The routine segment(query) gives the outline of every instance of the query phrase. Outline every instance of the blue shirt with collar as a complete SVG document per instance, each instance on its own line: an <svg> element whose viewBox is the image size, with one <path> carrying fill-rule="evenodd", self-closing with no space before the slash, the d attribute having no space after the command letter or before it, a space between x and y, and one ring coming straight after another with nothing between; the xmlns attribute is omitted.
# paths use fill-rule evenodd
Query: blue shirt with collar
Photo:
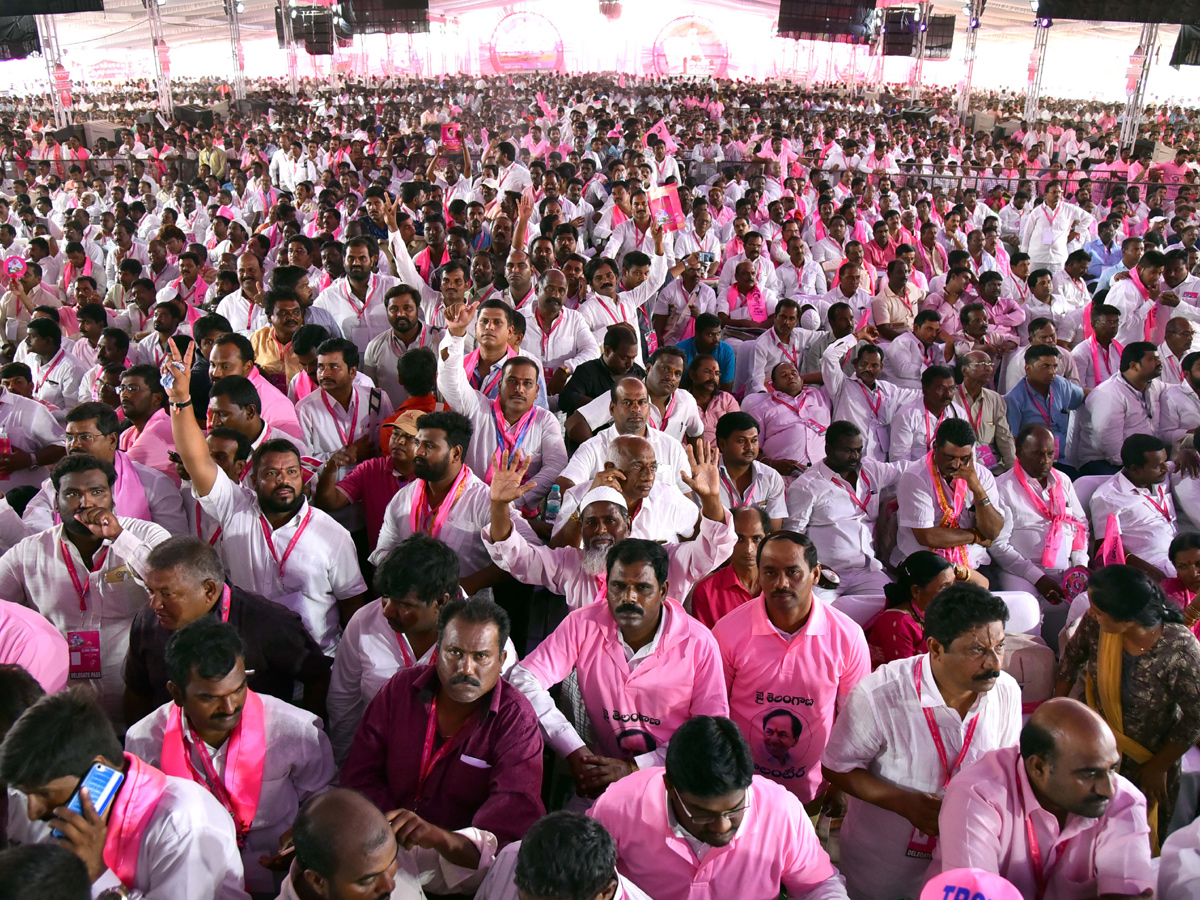
<svg viewBox="0 0 1200 900"><path fill-rule="evenodd" d="M1087 278L1091 280L1100 278L1104 270L1121 262L1122 258L1121 243L1114 240L1111 249L1106 248L1100 238L1085 243L1083 249L1090 253L1092 261L1087 270Z"/></svg>
<svg viewBox="0 0 1200 900"><path fill-rule="evenodd" d="M1060 459L1065 451L1070 411L1079 408L1084 402L1083 388L1056 374L1050 387L1049 401L1028 384L1027 378L1023 377L1005 397L1009 427L1014 438L1025 425L1042 424L1049 428L1056 438ZM1045 412L1049 413L1051 421L1047 422Z"/></svg>
<svg viewBox="0 0 1200 900"><path fill-rule="evenodd" d="M727 343L721 340L711 355L715 356L720 368L720 377L721 383L734 383L735 377L736 355L732 347ZM695 345L695 337L677 342L676 347L685 354L688 367L698 354Z"/></svg>

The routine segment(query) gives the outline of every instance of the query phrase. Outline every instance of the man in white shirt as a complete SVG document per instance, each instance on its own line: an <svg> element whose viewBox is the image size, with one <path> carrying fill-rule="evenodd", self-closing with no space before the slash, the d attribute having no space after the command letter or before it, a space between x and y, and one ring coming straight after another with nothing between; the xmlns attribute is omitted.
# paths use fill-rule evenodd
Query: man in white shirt
<svg viewBox="0 0 1200 900"><path fill-rule="evenodd" d="M51 475L60 523L27 537L0 558L0 596L36 609L63 633L71 647L81 647L79 658L71 663L70 676L98 693L108 715L117 723L122 722L123 674L133 616L148 600L142 581L145 558L153 546L171 537L162 527L144 520L117 516L112 509L116 472L111 464L88 455L75 455L58 463Z"/></svg>
<svg viewBox="0 0 1200 900"><path fill-rule="evenodd" d="M85 863L94 898L113 890L133 898L182 897L197 900L249 900L243 884L244 871L230 814L207 790L186 779L169 776L124 750L102 708L85 691L73 690L47 696L26 710L9 731L0 750L0 778L25 795L28 822L47 822L66 836L61 842ZM125 776L104 819L97 815L90 798L82 800L83 815L65 808L83 780L78 766L81 759L121 771Z"/></svg>
<svg viewBox="0 0 1200 900"><path fill-rule="evenodd" d="M375 336L389 330L385 295L401 282L390 275L376 273L379 256L378 244L366 237L354 237L346 242L345 275L335 281L318 295L314 305L324 309L331 314L343 334L363 352ZM240 321L230 319L235 327L240 329ZM408 280L407 282L418 286L425 282ZM426 316L426 324L435 324Z"/></svg>
<svg viewBox="0 0 1200 900"><path fill-rule="evenodd" d="M761 290L772 292L778 296L780 287L779 279L774 265L768 256L763 254L763 236L757 232L751 231L742 238L743 252L728 257L722 267L716 291L719 300L727 300L727 295L736 278L738 264L745 260L751 263L755 277L755 282Z"/></svg>
<svg viewBox="0 0 1200 900"><path fill-rule="evenodd" d="M798 236L794 236L787 241L787 260L775 270L780 282L779 292L781 297L795 299L800 296L814 297L824 295L827 291L827 279L824 271L816 260L807 257L807 244Z"/></svg>
<svg viewBox="0 0 1200 900"><path fill-rule="evenodd" d="M1165 255L1155 250L1147 250L1136 266L1127 273L1128 278L1114 279L1105 302L1120 311L1122 321L1116 338L1124 345L1144 338L1159 344L1165 335L1168 320L1173 316L1182 317L1193 322L1200 322L1200 308L1181 299L1176 292L1164 290L1161 277L1167 261Z"/></svg>
<svg viewBox="0 0 1200 900"><path fill-rule="evenodd" d="M841 215L835 215L828 222L826 236L815 243L812 250L813 260L821 266L827 278L831 280L838 271L846 257L846 221Z"/></svg>
<svg viewBox="0 0 1200 900"><path fill-rule="evenodd" d="M916 390L921 388L923 372L930 366L944 364L953 359L953 342L943 345L936 343L942 334L940 317L935 310L927 309L919 312L915 318L912 331L902 333L887 346L881 377L901 388Z"/></svg>
<svg viewBox="0 0 1200 900"><path fill-rule="evenodd" d="M559 394L576 368L585 362L599 357L599 347L591 327L580 312L564 306L567 295L567 278L560 269L548 269L538 280L536 302L528 304L521 311L527 323L522 348L528 356L540 362L545 374L548 395L555 397Z"/></svg>
<svg viewBox="0 0 1200 900"><path fill-rule="evenodd" d="M1122 344L1115 341L1120 324L1121 311L1104 303L1092 303L1090 310L1090 318L1093 334L1080 342L1069 353L1075 363L1080 385L1089 390L1120 372ZM1060 356L1066 352L1060 349Z"/></svg>
<svg viewBox="0 0 1200 900"><path fill-rule="evenodd" d="M446 311L448 330L439 349L447 354L439 360L438 387L448 406L466 417L473 427L469 449L464 447L464 461L473 472L488 474L498 453L519 450L531 457L530 476L536 486L526 497L525 504L530 510L537 507L567 463L567 453L558 421L551 412L536 405L538 390L538 368L535 361L523 356L512 356L503 365L498 397L493 400L471 386L463 366L464 338L478 304L470 304ZM565 293L565 278L558 285Z"/></svg>
<svg viewBox="0 0 1200 900"><path fill-rule="evenodd" d="M252 333L268 323L262 306L263 282L263 270L261 262L255 254L246 251L238 258L237 269L239 288L221 299L217 306L216 312L226 318L235 331L248 337Z"/></svg>
<svg viewBox="0 0 1200 900"><path fill-rule="evenodd" d="M684 268L682 273L659 291L654 307L653 323L660 345L672 345L681 341L697 317L705 313L715 314L717 310L717 299L714 290L702 280L702 272L706 267L701 263L697 254L678 256L683 262Z"/></svg>
<svg viewBox="0 0 1200 900"><path fill-rule="evenodd" d="M265 440L252 455L250 482L253 493L236 485L211 457L208 445L191 409L190 382L193 345L181 361L177 348L162 369L175 379L169 393L173 440L202 508L222 526L224 555L233 583L275 601L299 614L322 651L332 656L343 626L362 602L366 589L349 532L323 511L310 507L304 494L300 451L287 439Z"/></svg>
<svg viewBox="0 0 1200 900"><path fill-rule="evenodd" d="M919 396L916 391L898 386L892 382L878 380L883 368L884 350L874 343L862 343L854 359L854 375L846 376L843 366L859 340L870 341L877 337L870 325L865 329L832 341L820 358L825 389L833 401L832 419L849 421L857 425L863 435L865 455L882 463L887 457L890 446L891 423L898 409Z"/></svg>
<svg viewBox="0 0 1200 900"><path fill-rule="evenodd" d="M649 256L639 251L631 251L622 261L619 280L616 263L606 257L591 259L584 270L592 292L578 310L591 327L598 346L603 343L604 334L611 325L624 322L634 329L635 333L641 334L636 311L654 296L665 280L670 261L663 251L663 232L657 222L652 222L650 226L654 239L655 254ZM644 360L639 347L638 365L644 365Z"/></svg>
<svg viewBox="0 0 1200 900"><path fill-rule="evenodd" d="M686 355L675 346L663 346L656 350L650 359L645 382L649 400L647 425L669 439L695 445L704 432L704 425L695 398L689 391L679 389L686 366ZM613 404L609 395L601 395L580 408L576 414L585 420L591 432L596 432L613 419Z"/></svg>
<svg viewBox="0 0 1200 900"><path fill-rule="evenodd" d="M841 867L853 896L862 900L889 900L897 896L918 897L938 833L937 817L946 784L964 767L991 750L1016 744L1021 726L1021 692L1015 680L1004 671L1004 626L1010 616L1003 601L975 584L954 584L942 590L927 607L923 621L929 652L882 665L856 685L836 719L822 759L825 777L849 796L849 807L841 833Z"/></svg>
<svg viewBox="0 0 1200 900"><path fill-rule="evenodd" d="M117 477L113 487L114 511L119 515L155 523L174 535L189 534L188 523L178 489L168 477L154 469L128 459L126 454L117 450L120 421L112 408L100 402L87 402L75 406L67 415L65 444L69 456L90 455L114 465ZM58 513L56 493L52 480L47 476L39 491L27 504L22 518L26 529L32 534L53 527Z"/></svg>
<svg viewBox="0 0 1200 900"><path fill-rule="evenodd" d="M921 377L921 395L898 408L891 422L889 459L902 462L923 459L933 447L935 437L941 424L946 420L956 418L969 421L968 413L956 398L953 371L944 366L937 365L926 368Z"/></svg>
<svg viewBox="0 0 1200 900"><path fill-rule="evenodd" d="M410 350L421 347L436 348L442 336L441 330L423 323L421 312L421 297L417 288L403 284L390 288L385 295L387 319L391 327L371 340L362 356L361 372L386 393L394 408L410 397L399 381L397 367L400 357Z"/></svg>
<svg viewBox="0 0 1200 900"><path fill-rule="evenodd" d="M1159 403L1165 387L1159 378L1163 369L1155 345L1146 341L1136 341L1123 347L1121 355L1121 371L1091 391L1085 402L1086 416L1081 420L1078 458L1082 475L1115 474L1122 466L1121 451L1123 443L1132 434L1155 434L1155 424L1159 419Z"/></svg>
<svg viewBox="0 0 1200 900"><path fill-rule="evenodd" d="M793 482L786 492L788 514L784 528L808 535L817 549L823 571L830 570L838 575L838 594L880 595L890 580L876 556L873 542L882 494L898 482L903 470L903 464L882 462L864 454L864 434L854 423L835 420L825 432L825 457Z"/></svg>
<svg viewBox="0 0 1200 900"><path fill-rule="evenodd" d="M755 340L750 355L750 368L745 381L747 393L760 393L770 390L771 371L781 362L790 362L800 371L804 370L803 360L810 345L818 339L820 333L799 327L800 307L796 300L783 298L776 305L773 325ZM814 375L807 381L815 383L816 379Z"/></svg>
<svg viewBox="0 0 1200 900"><path fill-rule="evenodd" d="M1119 532L1127 563L1143 569L1159 581L1176 573L1169 557L1169 547L1179 528L1174 501L1167 479L1169 473L1167 444L1152 434L1136 433L1125 439L1121 448L1122 468L1095 491L1088 503L1096 536L1106 536L1111 524Z"/></svg>
<svg viewBox="0 0 1200 900"><path fill-rule="evenodd" d="M892 559L896 565L916 550L931 550L945 556L957 565L976 569L990 560L983 544L995 540L1004 528L1004 513L998 506L999 495L991 472L975 460L975 434L966 418L947 418L937 429L930 453L910 463L901 477L898 487L899 504L897 547Z"/></svg>
<svg viewBox="0 0 1200 900"><path fill-rule="evenodd" d="M1029 254L1034 269L1046 268L1054 272L1061 268L1068 254L1068 244L1084 234L1094 223L1093 216L1074 204L1062 200L1062 183L1053 179L1046 185L1043 203L1027 212L1021 224L1019 245L1021 250Z"/></svg>
<svg viewBox="0 0 1200 900"><path fill-rule="evenodd" d="M1048 614L1044 632L1055 636L1064 624L1069 605L1062 578L1065 571L1076 566L1088 567L1088 518L1070 480L1053 466L1058 457L1054 434L1043 424L1030 424L1021 429L1016 440L1016 460L1013 468L997 478L997 489L1005 517L1005 526L989 553L1000 568L999 581L1004 591L1025 591L1046 601L1043 608Z"/></svg>
<svg viewBox="0 0 1200 900"><path fill-rule="evenodd" d="M60 410L58 417L65 417L66 412L74 406L87 367L63 346L63 336L59 324L48 318L36 318L29 322L24 343L28 353L26 359L29 364L33 378L33 389L35 398Z"/></svg>
<svg viewBox="0 0 1200 900"><path fill-rule="evenodd" d="M1157 434L1171 446L1177 446L1181 439L1200 425L1200 364L1200 352L1192 351L1184 357L1181 364L1183 381L1164 390L1160 399L1160 416L1157 425Z"/></svg>
<svg viewBox="0 0 1200 900"><path fill-rule="evenodd" d="M721 454L720 468L722 505L731 510L745 506L756 506L764 509L770 518L772 531L779 530L787 513L783 478L777 471L759 460L759 424L753 415L741 411L727 413L718 420L716 430L717 447Z"/></svg>
<svg viewBox="0 0 1200 900"><path fill-rule="evenodd" d="M1195 333L1195 327L1192 322L1181 316L1175 316L1167 321L1164 338L1158 345L1159 356L1164 368L1161 379L1165 385L1172 386L1181 383L1184 379L1182 361L1191 352Z"/></svg>
<svg viewBox="0 0 1200 900"><path fill-rule="evenodd" d="M248 889L256 894L276 890L275 876L258 862L279 852L281 835L290 830L301 803L327 788L336 774L333 757L319 718L284 701L248 689L244 644L235 627L212 616L205 616L173 633L166 646L165 657L171 701L131 726L126 736L127 751L171 776L189 780L231 806Z"/></svg>

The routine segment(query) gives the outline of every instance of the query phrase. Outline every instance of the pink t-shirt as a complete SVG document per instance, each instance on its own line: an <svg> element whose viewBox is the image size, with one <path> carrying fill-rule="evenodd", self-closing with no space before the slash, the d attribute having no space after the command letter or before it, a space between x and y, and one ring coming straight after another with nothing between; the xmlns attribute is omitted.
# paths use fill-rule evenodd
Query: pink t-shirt
<svg viewBox="0 0 1200 900"><path fill-rule="evenodd" d="M61 633L38 612L16 603L0 600L0 664L19 665L33 676L47 693L56 693L67 685L69 654L67 642Z"/></svg>
<svg viewBox="0 0 1200 900"><path fill-rule="evenodd" d="M168 476L177 487L181 484L176 468L167 455L169 451L175 449L171 424L167 410L159 409L150 418L140 433L134 428L129 428L122 432L119 441L119 449L125 452L130 460L154 469Z"/></svg>
<svg viewBox="0 0 1200 900"><path fill-rule="evenodd" d="M803 897L836 873L799 801L778 785L755 775L747 794L747 810L734 838L725 847L709 847L701 862L684 838L676 834L668 815L664 769L656 767L634 773L609 786L587 814L608 828L618 847L618 871L656 900L759 900L778 897L782 886L790 897Z"/></svg>
<svg viewBox="0 0 1200 900"><path fill-rule="evenodd" d="M574 611L520 664L546 688L560 682L575 668L578 673L579 686L595 735L599 754L624 760L662 749L684 721L698 715L728 716L728 706L717 643L707 628L687 614L677 600L664 601L664 621L655 650L631 672L621 639L620 630L605 601L594 603Z"/></svg>
<svg viewBox="0 0 1200 900"><path fill-rule="evenodd" d="M279 437L291 437L297 439L306 447L304 431L298 420L294 404L277 388L268 382L256 365L248 377L258 392L262 405L260 412L261 417L276 430L283 432Z"/></svg>
<svg viewBox="0 0 1200 900"><path fill-rule="evenodd" d="M729 693L731 716L749 740L757 773L781 784L806 804L819 795L822 783L820 760L828 739L838 705L871 670L869 653L862 628L846 615L813 598L812 612L804 626L788 640L777 630L768 617L764 600L760 597L733 610L714 626L713 633L719 646Z"/></svg>
<svg viewBox="0 0 1200 900"><path fill-rule="evenodd" d="M1155 886L1156 878L1151 861L1145 800L1141 792L1122 776L1115 776L1114 795L1102 816L1093 819L1070 813L1061 831L1056 816L1042 808L1033 794L1018 747L993 750L959 772L948 784L939 816L942 828L928 875L973 866L1005 877L1026 897L1037 896L1028 829L1031 824L1048 879L1043 900L1083 900L1105 894L1136 895Z"/></svg>

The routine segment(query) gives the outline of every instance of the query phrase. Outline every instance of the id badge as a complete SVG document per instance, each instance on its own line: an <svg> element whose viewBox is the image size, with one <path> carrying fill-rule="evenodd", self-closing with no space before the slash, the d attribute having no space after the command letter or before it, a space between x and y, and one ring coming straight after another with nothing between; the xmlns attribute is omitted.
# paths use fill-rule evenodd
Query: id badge
<svg viewBox="0 0 1200 900"><path fill-rule="evenodd" d="M927 835L914 827L905 855L910 858L923 859L931 859L937 843L937 837Z"/></svg>
<svg viewBox="0 0 1200 900"><path fill-rule="evenodd" d="M91 680L101 678L101 662L100 633L96 631L70 631L67 635L69 651L69 680Z"/></svg>
<svg viewBox="0 0 1200 900"><path fill-rule="evenodd" d="M657 333L653 331L649 331L646 336L647 349L651 355L658 349L658 338Z"/></svg>
<svg viewBox="0 0 1200 900"><path fill-rule="evenodd" d="M1055 240L1055 236L1053 232L1050 228L1043 229L1042 238L1043 245L1052 245Z"/></svg>
<svg viewBox="0 0 1200 900"><path fill-rule="evenodd" d="M977 446L976 455L978 461L988 469L993 468L997 463L996 458L991 446L987 444L981 444Z"/></svg>

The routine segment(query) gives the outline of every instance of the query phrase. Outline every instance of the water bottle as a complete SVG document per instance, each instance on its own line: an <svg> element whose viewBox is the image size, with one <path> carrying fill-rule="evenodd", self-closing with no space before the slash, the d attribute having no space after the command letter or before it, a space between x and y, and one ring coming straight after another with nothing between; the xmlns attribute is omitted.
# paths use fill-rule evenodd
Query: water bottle
<svg viewBox="0 0 1200 900"><path fill-rule="evenodd" d="M544 522L553 524L557 519L561 506L561 490L559 485L556 484L552 486L546 499L544 515Z"/></svg>

